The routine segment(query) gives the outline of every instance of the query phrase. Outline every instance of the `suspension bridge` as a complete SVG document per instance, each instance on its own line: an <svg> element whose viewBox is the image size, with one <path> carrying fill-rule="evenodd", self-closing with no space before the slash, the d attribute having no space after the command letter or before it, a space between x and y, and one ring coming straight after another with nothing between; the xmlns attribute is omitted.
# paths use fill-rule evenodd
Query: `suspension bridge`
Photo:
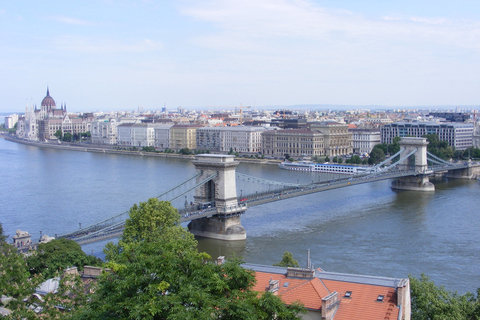
<svg viewBox="0 0 480 320"><path fill-rule="evenodd" d="M423 138L403 138L400 144L400 151L362 173L353 175L344 175L304 184L273 181L240 173L235 170L238 163L233 156L223 155L200 155L192 162L198 173L176 186L160 194L157 199L169 201L177 208L181 222L189 222L188 228L194 235L225 240L246 240L246 232L241 224L240 217L249 207L319 192L387 179L393 179L392 188L401 190L434 191L434 186L427 177L441 172L451 177L473 178L480 174L480 165L474 165L468 162L452 163L444 160L426 151L427 141ZM75 240L80 244L84 244L121 236L129 211L125 211L109 218L78 230L57 236Z"/></svg>

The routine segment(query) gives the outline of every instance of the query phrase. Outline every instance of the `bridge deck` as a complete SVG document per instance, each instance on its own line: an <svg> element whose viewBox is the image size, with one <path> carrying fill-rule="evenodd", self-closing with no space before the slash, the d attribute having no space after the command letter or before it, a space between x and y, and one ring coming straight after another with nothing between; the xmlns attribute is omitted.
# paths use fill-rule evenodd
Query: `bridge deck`
<svg viewBox="0 0 480 320"><path fill-rule="evenodd" d="M425 171L404 171L392 170L344 177L337 179L324 182L319 182L303 185L296 185L296 186L285 184L283 189L256 194L243 196L238 198L238 206L226 208L221 208L215 207L197 210L194 207L178 210L181 217L180 221L184 222L220 214L226 215L233 214L239 211L245 211L247 207L259 205L314 193L366 183L383 180L409 176L428 175L438 172L461 169L472 167L465 163L462 164L438 166ZM79 230L65 236L75 240L80 244L84 244L121 236L124 226L124 222L105 224L102 228L97 224L95 228Z"/></svg>

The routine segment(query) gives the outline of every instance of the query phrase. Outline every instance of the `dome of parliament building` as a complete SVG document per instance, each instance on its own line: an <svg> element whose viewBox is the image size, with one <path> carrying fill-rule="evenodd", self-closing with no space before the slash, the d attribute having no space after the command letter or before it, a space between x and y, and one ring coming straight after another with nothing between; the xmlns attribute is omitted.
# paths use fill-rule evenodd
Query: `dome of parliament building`
<svg viewBox="0 0 480 320"><path fill-rule="evenodd" d="M49 90L47 87L47 94L44 98L41 103L41 107L54 108L56 107L56 104L54 100L49 94Z"/></svg>

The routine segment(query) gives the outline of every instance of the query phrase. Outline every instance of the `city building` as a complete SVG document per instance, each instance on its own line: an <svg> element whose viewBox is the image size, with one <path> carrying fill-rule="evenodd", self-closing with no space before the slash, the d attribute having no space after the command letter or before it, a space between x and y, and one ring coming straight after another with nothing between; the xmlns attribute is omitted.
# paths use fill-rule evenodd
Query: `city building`
<svg viewBox="0 0 480 320"><path fill-rule="evenodd" d="M310 130L317 130L324 134L324 141L325 155L331 157L347 155L351 154L353 152L352 147L352 134L348 130L348 125L344 123L340 123L335 121L327 121L323 122L314 122L310 123Z"/></svg>
<svg viewBox="0 0 480 320"><path fill-rule="evenodd" d="M254 271L256 280L253 290L260 292L270 292L280 297L285 304L289 305L298 302L302 303L307 310L307 314L302 315L302 319L309 320L315 319L322 320L350 320L355 319L382 320L386 319L405 320L411 320L410 282L408 278L392 278L362 275L347 274L328 272L311 267L303 268L289 268L249 264L242 264L244 268Z"/></svg>
<svg viewBox="0 0 480 320"><path fill-rule="evenodd" d="M52 139L57 139L56 132L60 130L64 134L68 133L72 135L78 135L90 131L90 126L94 118L93 114L85 114L81 116L76 116L72 114L67 114L66 104L63 104L60 109L57 108L55 100L51 96L47 87L47 94L42 100L40 109L27 106L24 116L20 117L17 125L16 136L22 138L32 140L37 140L44 141Z"/></svg>
<svg viewBox="0 0 480 320"><path fill-rule="evenodd" d="M197 150L207 150L212 152L227 153L231 151L240 153L241 154L249 154L251 155L260 153L262 150L262 133L267 130L263 127L241 126L237 126L233 127L205 127L197 129Z"/></svg>
<svg viewBox="0 0 480 320"><path fill-rule="evenodd" d="M187 148L191 150L197 149L196 140L196 133L197 129L201 128L201 125L181 124L174 124L170 129L170 148L178 152L179 150Z"/></svg>
<svg viewBox="0 0 480 320"><path fill-rule="evenodd" d="M91 138L92 144L96 144L115 145L117 144L117 121L114 119L102 119L104 120L99 120L92 122L91 127Z"/></svg>
<svg viewBox="0 0 480 320"><path fill-rule="evenodd" d="M354 154L365 155L370 153L374 146L381 143L381 135L379 129L360 129L356 128L354 129L349 129L349 131L352 135L352 149Z"/></svg>
<svg viewBox="0 0 480 320"><path fill-rule="evenodd" d="M154 127L154 146L156 150L162 151L170 148L170 130L174 124L172 123L164 123L160 124L155 124Z"/></svg>
<svg viewBox="0 0 480 320"><path fill-rule="evenodd" d="M306 157L311 157L325 155L325 144L324 139L325 135L319 131L306 129L288 129L284 130L269 130L262 133L262 154L267 157L282 158L287 157L299 159Z"/></svg>
<svg viewBox="0 0 480 320"><path fill-rule="evenodd" d="M425 122L417 122L398 122L387 124L381 128L381 143L392 143L394 137L404 137L408 136L415 137L422 137L428 134L437 134L440 141L447 141L449 145L453 147L457 150L464 150L473 146L473 141L474 127L472 123L447 123Z"/></svg>
<svg viewBox="0 0 480 320"><path fill-rule="evenodd" d="M155 136L154 125L150 124L136 123L124 123L117 126L117 145L121 146L138 147L140 148L145 147L154 147L155 141Z"/></svg>
<svg viewBox="0 0 480 320"><path fill-rule="evenodd" d="M19 119L19 115L17 114L11 114L13 115L6 116L4 120L4 125L5 129L13 129L15 125L18 121Z"/></svg>

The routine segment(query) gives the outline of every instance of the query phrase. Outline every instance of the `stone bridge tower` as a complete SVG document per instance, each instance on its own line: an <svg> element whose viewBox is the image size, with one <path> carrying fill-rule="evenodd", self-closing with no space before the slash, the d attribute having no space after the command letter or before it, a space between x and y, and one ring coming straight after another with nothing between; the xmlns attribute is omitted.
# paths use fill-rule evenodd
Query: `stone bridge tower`
<svg viewBox="0 0 480 320"><path fill-rule="evenodd" d="M399 170L406 171L410 171L414 170L418 174L411 176L396 178L392 183L392 188L394 189L420 191L434 191L435 187L429 180L428 176L427 151L427 147L428 143L425 138L409 137L403 137L399 143L401 150L400 158L404 157L413 151L416 150L414 154L401 162L398 165Z"/></svg>
<svg viewBox="0 0 480 320"><path fill-rule="evenodd" d="M211 238L225 240L246 240L246 232L240 221L240 215L244 213L247 209L246 205L239 206L238 202L236 188L236 166L240 163L235 160L233 155L217 155L204 154L196 156L196 160L192 161L196 168L201 174L197 179L198 184L214 174L217 176L195 190L195 204L201 206L203 205L216 207L216 214L210 217L193 220L189 223L188 228L194 235Z"/></svg>

